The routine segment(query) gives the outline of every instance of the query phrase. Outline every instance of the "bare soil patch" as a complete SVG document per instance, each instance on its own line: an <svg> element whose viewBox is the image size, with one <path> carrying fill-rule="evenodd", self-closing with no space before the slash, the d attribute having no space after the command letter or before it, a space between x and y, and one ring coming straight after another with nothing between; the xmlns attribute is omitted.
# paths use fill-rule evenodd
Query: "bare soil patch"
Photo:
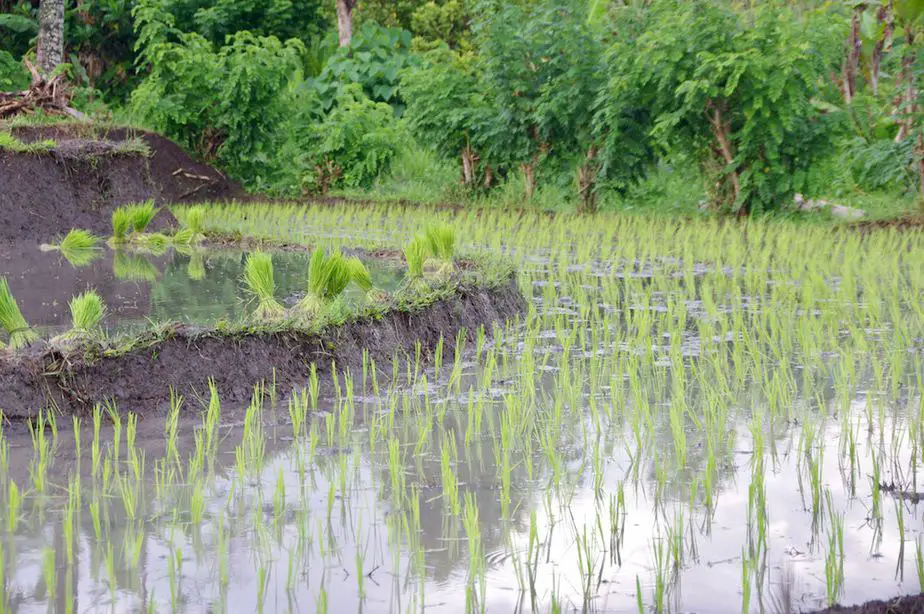
<svg viewBox="0 0 924 614"><path fill-rule="evenodd" d="M47 151L28 153L0 150L0 240L23 239L49 241L73 228L83 228L102 235L110 230L111 211L122 204L152 199L159 204L201 201L224 201L247 196L244 190L211 166L194 160L176 144L157 134L125 128L102 128L88 123L12 128L12 135L26 144L52 139L56 144ZM161 211L154 227L164 227L174 220L168 211ZM134 139L143 143L150 152L140 152L124 145Z"/></svg>

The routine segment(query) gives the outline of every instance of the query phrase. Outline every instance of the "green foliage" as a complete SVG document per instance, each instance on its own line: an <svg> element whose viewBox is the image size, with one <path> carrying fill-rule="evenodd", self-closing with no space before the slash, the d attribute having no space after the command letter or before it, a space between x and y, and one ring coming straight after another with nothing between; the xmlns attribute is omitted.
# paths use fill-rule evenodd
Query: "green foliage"
<svg viewBox="0 0 924 614"><path fill-rule="evenodd" d="M405 71L401 86L408 103L404 118L415 136L422 142L434 147L441 155L451 158L461 158L464 152L486 151L489 147L490 137L501 132L503 127L498 125L503 119L497 109L492 106L479 82L481 77L479 72L473 64L444 48L438 48L428 53L423 64Z"/></svg>
<svg viewBox="0 0 924 614"><path fill-rule="evenodd" d="M9 348L14 349L19 349L37 340L38 336L31 328L23 316L15 299L12 295L6 278L0 277L0 326L5 330L9 337Z"/></svg>
<svg viewBox="0 0 924 614"><path fill-rule="evenodd" d="M387 171L396 151L401 147L404 136L394 117L391 107L384 103L374 102L365 97L357 84L344 89L333 109L318 123L299 126L301 133L296 137L297 165L292 169L301 173L300 182L305 190L325 194L330 188L343 187L354 188L369 187L378 175Z"/></svg>
<svg viewBox="0 0 924 614"><path fill-rule="evenodd" d="M169 21L158 21L164 17L156 13L151 16L137 10L143 61L150 65L150 74L132 95L132 107L141 119L206 159L216 159L234 177L249 183L259 183L266 180L267 168L272 172L277 153L275 144L287 113L285 85L298 64L302 46L298 41L280 42L276 37L258 37L248 32L239 32L229 38L226 45L218 49L200 35L177 33Z"/></svg>
<svg viewBox="0 0 924 614"><path fill-rule="evenodd" d="M838 47L825 39L833 34L823 11L799 14L781 2L760 3L745 12L708 0L661 0L644 11L639 35L617 42L611 53L610 80L601 105L615 122L608 128L621 135L639 135L639 125L647 128L652 143L667 155L677 152L691 153L701 168L715 204L732 210L756 211L778 207L804 186L810 161L823 153L827 138L825 116L812 102L827 74L835 69L838 58L820 53ZM621 155L619 140L610 143L606 153L611 158ZM639 159L639 146L630 143L629 158ZM637 118L637 125L622 125L621 117Z"/></svg>
<svg viewBox="0 0 924 614"><path fill-rule="evenodd" d="M467 37L468 33L468 16L464 3L459 0L449 0L440 3L431 0L418 6L411 15L411 29L414 34L426 40L443 42L453 48L464 48L470 45Z"/></svg>
<svg viewBox="0 0 924 614"><path fill-rule="evenodd" d="M28 88L30 81L28 72L20 61L16 60L11 54L4 50L0 50L0 92L20 91Z"/></svg>
<svg viewBox="0 0 924 614"><path fill-rule="evenodd" d="M270 255L262 252L250 253L245 262L243 278L247 291L255 298L258 303L253 315L258 320L272 319L280 317L285 313L282 306L275 298L275 284L272 259Z"/></svg>
<svg viewBox="0 0 924 614"><path fill-rule="evenodd" d="M410 51L412 36L410 32L397 28L387 28L371 22L365 24L354 34L349 47L338 48L329 58L325 67L319 76L307 83L317 94L324 112L329 112L338 103L353 84L358 84L369 99L393 105L399 116L405 106L399 92L400 75L404 70L417 64L418 60Z"/></svg>

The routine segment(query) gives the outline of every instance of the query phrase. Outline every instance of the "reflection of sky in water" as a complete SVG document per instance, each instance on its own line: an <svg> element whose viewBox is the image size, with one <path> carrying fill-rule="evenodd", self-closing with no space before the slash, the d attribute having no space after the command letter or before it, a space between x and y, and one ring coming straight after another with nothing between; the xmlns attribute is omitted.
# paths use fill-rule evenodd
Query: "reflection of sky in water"
<svg viewBox="0 0 924 614"><path fill-rule="evenodd" d="M234 322L246 317L253 307L253 301L241 282L247 253L233 250L199 250L185 254L171 250L160 256L146 255L124 251L98 250L99 256L87 265L72 267L58 252L41 252L33 243L0 253L0 274L9 278L12 291L28 321L42 331L59 332L68 329L70 322L69 299L88 289L95 289L105 301L108 312L103 324L110 333L144 329L152 323L176 322L209 325L223 319ZM272 254L277 298L291 303L306 291L309 254L302 252L276 252ZM388 291L396 289L403 276L403 268L396 263L363 257L376 287ZM345 298L353 304L361 299L361 292L352 283L345 292Z"/></svg>
<svg viewBox="0 0 924 614"><path fill-rule="evenodd" d="M297 451L307 456L307 445L292 446L283 435L268 443L268 457L258 476L236 484L233 449L240 438L239 429L229 434L216 477L208 487L206 520L198 530L190 528L181 487L171 492L181 500L153 502L153 457L147 468L149 523L139 573L121 563L124 524L117 495L110 501L119 603L113 607L104 560L86 509L81 516L82 534L74 579L79 611L135 611L154 598L167 611L171 586L167 560L179 548L184 559L179 584L181 611L258 611L259 566L266 566L263 608L268 612L313 611L323 584L330 612L359 610L355 554L363 552L365 611L421 611L456 612L464 609L469 550L460 520L449 531L442 504L438 427L432 424L430 447L414 455L420 419L413 409L399 416L396 431L402 444L405 478L420 488L420 542L426 553L425 583L415 577L406 547L394 548L391 534L400 518L392 507L386 442L378 441L375 456L369 453L368 425L359 421L346 451L326 451L322 425L321 445L302 500ZM535 514L541 543L536 579L538 609L548 612L553 594L569 609L582 607L582 581L575 535L610 531L609 500L623 481L627 510L620 565L611 562L607 544L594 540L591 610L605 612L636 611L636 577L650 607L654 580L652 542L683 514L685 555L678 581L671 584L668 600L685 611L741 612L741 552L748 539L748 489L751 479L750 408L763 401L760 388L737 390L728 410L735 434L729 453L719 456L717 501L709 519L701 504L689 509L688 482L701 475L706 461L699 432L689 437L688 464L682 472L671 469L660 505L656 504L655 458L670 459L673 442L662 405L654 405L653 444L638 458L630 427L617 418L604 427L612 436L605 446L603 498L594 496L591 466L581 466L586 443L578 414L594 432L584 406L577 415L566 411L560 451L567 475L560 491L548 495L548 465L538 444L533 446L535 480L528 480L522 463L513 468L512 519L502 519L498 469L489 432L466 448L467 386L479 387L481 368L468 361L460 394L447 394L443 385L431 384L429 394L434 403L452 397L442 428L455 434L460 460L453 468L463 490L476 493L487 572L487 612L530 611L529 593L520 592L515 560L525 564L531 514ZM894 498L883 494L881 542L869 522L871 453L879 455L877 431L867 439L866 406L889 402L867 393L852 399L850 415L857 421L859 463L855 498L851 498L841 474L838 420L829 417L815 441L824 444L823 481L844 521L845 587L839 601L849 603L918 591L914 550L921 519L915 507L906 503L905 581L895 579L899 543ZM768 553L763 595L752 592L750 609L771 608L791 568L795 611L819 608L825 602L826 511L816 536L798 486L799 426L780 421L773 441L766 435L765 482L768 511ZM196 319L213 307L236 310L242 254L206 260L206 281L213 280L219 301L187 291L189 261L178 254L160 265L164 273L151 288L151 313L158 317L176 308ZM29 517L15 543L16 567L7 566L11 593L25 596L13 611L45 611L42 595L42 548L60 548L60 523L37 524ZM539 351L549 347L553 353L536 382L540 411L551 411L559 374L557 334L552 329L540 331ZM224 594L217 585L217 524L222 517L229 527L230 579ZM831 380L810 389L796 376L792 402L810 407L818 398L833 405L839 401ZM276 265L280 296L294 290L305 263L294 259ZM486 412L499 413L517 381L501 377L496 371ZM573 300L543 301L544 285L536 284L536 303L546 314L580 317ZM285 482L287 510L280 538L273 527L273 494L280 474ZM886 464L909 465L907 440L901 450L883 458L883 480L892 474ZM695 332L687 331L681 343L682 356L698 356L700 348ZM304 556L290 585L289 563L304 538ZM581 356L578 362L619 352L617 347L600 347ZM655 350L668 359L669 339L654 339ZM697 399L697 381L687 377L687 398ZM861 371L855 390L870 388L869 374ZM890 406L899 429L906 428L904 412ZM607 275L603 266L587 265L585 275ZM327 506L331 484L336 495L328 525ZM331 538L337 544L323 556L320 542ZM701 315L695 302L687 305L691 322ZM892 422L887 419L884 446L889 450ZM389 399L366 411L387 411ZM898 404L912 408L920 401L913 397ZM800 476L808 499L808 477ZM177 524L171 521L174 506L179 512Z"/></svg>

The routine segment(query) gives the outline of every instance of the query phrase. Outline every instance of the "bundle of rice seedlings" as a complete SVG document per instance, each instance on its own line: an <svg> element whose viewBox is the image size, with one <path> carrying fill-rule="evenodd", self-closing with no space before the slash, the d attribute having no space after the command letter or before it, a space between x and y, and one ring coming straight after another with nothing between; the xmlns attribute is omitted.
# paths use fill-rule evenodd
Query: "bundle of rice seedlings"
<svg viewBox="0 0 924 614"><path fill-rule="evenodd" d="M203 231L205 212L205 208L201 206L193 206L186 210L185 219L186 228L190 230L193 234L195 236L201 235Z"/></svg>
<svg viewBox="0 0 924 614"><path fill-rule="evenodd" d="M128 207L120 207L112 212L112 224L113 234L112 241L115 243L124 243L127 239L132 227L132 214Z"/></svg>
<svg viewBox="0 0 924 614"><path fill-rule="evenodd" d="M9 348L14 349L19 349L38 339L38 335L30 328L28 323L23 316L11 292L6 278L0 278L0 325L9 334Z"/></svg>
<svg viewBox="0 0 924 614"><path fill-rule="evenodd" d="M275 286L272 260L270 255L259 251L249 254L245 263L243 279L248 291L257 300L258 305L253 315L258 319L271 319L281 317L284 312L284 307L274 298Z"/></svg>
<svg viewBox="0 0 924 614"><path fill-rule="evenodd" d="M368 293L372 290L374 286L371 274L366 266L359 258L354 257L346 259L346 265L348 269L350 278L364 293Z"/></svg>
<svg viewBox="0 0 924 614"><path fill-rule="evenodd" d="M116 209L112 215L113 243L122 243L132 236L144 233L158 211L151 199L143 203L123 206Z"/></svg>
<svg viewBox="0 0 924 614"><path fill-rule="evenodd" d="M426 242L420 237L416 237L406 245L404 249L404 253L408 268L407 275L409 279L419 279L423 277L424 263L426 259L428 248Z"/></svg>
<svg viewBox="0 0 924 614"><path fill-rule="evenodd" d="M151 199L143 203L128 206L127 208L130 214L133 232L137 234L143 233L156 215L158 211Z"/></svg>
<svg viewBox="0 0 924 614"><path fill-rule="evenodd" d="M192 230L187 227L177 231L172 237L171 241L174 245L183 246L187 246L191 245L195 242L196 236Z"/></svg>
<svg viewBox="0 0 924 614"><path fill-rule="evenodd" d="M84 229L71 229L64 237L56 247L61 251L87 250L97 248L100 239Z"/></svg>
<svg viewBox="0 0 924 614"><path fill-rule="evenodd" d="M81 229L72 229L55 245L42 244L39 248L43 251L59 251L73 266L83 266L91 262L101 255L97 247L100 239L89 232Z"/></svg>
<svg viewBox="0 0 924 614"><path fill-rule="evenodd" d="M455 241L455 234L453 228L447 224L438 224L426 228L422 235L431 256L442 261L451 268L454 255Z"/></svg>
<svg viewBox="0 0 924 614"><path fill-rule="evenodd" d="M69 303L72 319L72 329L58 336L54 340L64 340L96 337L101 332L100 323L105 316L106 312L105 304L97 292L90 290L72 298Z"/></svg>
<svg viewBox="0 0 924 614"><path fill-rule="evenodd" d="M318 248L313 252L309 265L308 286L306 296L296 305L297 309L309 314L316 314L335 299L340 296L352 279L355 265L351 265L349 260L343 257L339 251L334 251L328 257L322 248Z"/></svg>

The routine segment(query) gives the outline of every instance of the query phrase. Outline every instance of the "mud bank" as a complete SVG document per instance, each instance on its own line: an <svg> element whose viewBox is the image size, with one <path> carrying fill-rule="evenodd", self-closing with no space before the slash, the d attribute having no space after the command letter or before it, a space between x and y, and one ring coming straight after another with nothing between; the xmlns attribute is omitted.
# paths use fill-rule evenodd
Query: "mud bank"
<svg viewBox="0 0 924 614"><path fill-rule="evenodd" d="M98 126L60 125L15 128L11 131L14 137L27 144L50 140L55 144L40 151L24 152L0 149L0 240L23 239L49 241L73 228L83 228L98 234L106 234L110 229L112 210L123 204L153 199L157 204L228 200L245 195L243 190L209 165L195 161L176 144L157 134L123 128L104 129ZM173 222L172 214L165 210L159 214L154 227L165 227Z"/></svg>
<svg viewBox="0 0 924 614"><path fill-rule="evenodd" d="M391 311L377 317L365 317L314 333L298 331L234 334L179 326L150 344L109 357L96 346L66 355L47 349L36 349L0 356L0 408L8 419L19 420L31 418L44 408L53 407L63 413L86 413L96 404L114 400L123 412L162 414L169 405L171 388L188 399L208 398L208 378L214 379L223 401L238 402L249 399L256 384L274 382L280 396L307 382L311 364L316 365L321 381L328 381L332 362L341 370L361 371L365 349L376 363L378 371L391 373L391 358L413 353L419 339L424 358L430 358L442 335L445 355L451 355L458 332L464 328L471 339L480 326L488 327L524 312L526 302L513 278L499 285L487 288L461 284L451 295L413 311Z"/></svg>

